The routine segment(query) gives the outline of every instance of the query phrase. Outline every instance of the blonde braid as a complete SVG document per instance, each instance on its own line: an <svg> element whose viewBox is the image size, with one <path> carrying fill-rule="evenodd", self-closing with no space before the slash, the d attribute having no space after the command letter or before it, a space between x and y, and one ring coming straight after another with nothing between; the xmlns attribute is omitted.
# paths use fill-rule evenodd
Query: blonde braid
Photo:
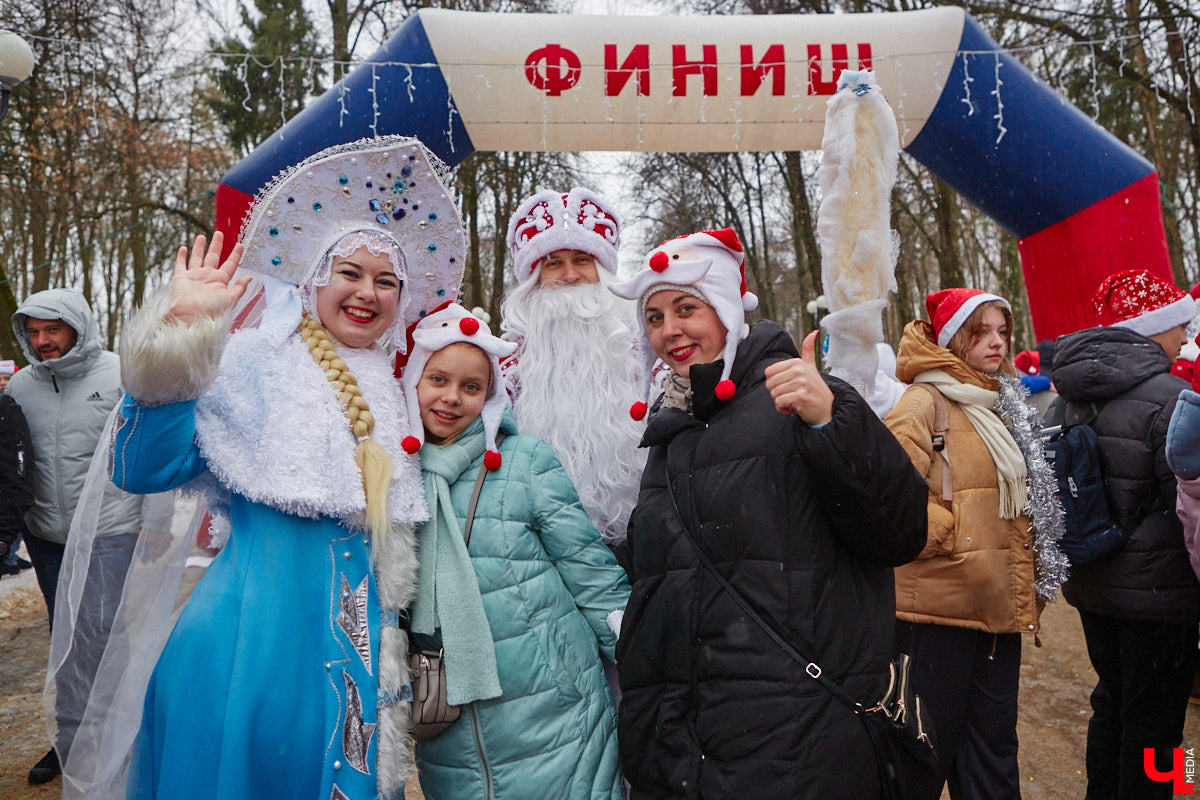
<svg viewBox="0 0 1200 800"><path fill-rule="evenodd" d="M305 313L299 328L299 334L335 391L353 433L359 440L355 450L355 461L361 472L366 502L366 526L373 536L381 537L390 532L390 520L387 508L387 493L393 473L393 464L389 455L382 446L368 438L373 432L375 420L353 374L343 360L339 357L327 332L317 320Z"/></svg>

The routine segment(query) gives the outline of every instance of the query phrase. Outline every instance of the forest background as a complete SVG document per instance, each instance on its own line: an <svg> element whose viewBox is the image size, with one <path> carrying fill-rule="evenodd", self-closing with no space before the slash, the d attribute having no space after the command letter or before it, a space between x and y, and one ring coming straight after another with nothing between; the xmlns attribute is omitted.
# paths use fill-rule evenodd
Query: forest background
<svg viewBox="0 0 1200 800"><path fill-rule="evenodd" d="M0 0L0 26L28 40L38 61L33 75L13 92L9 114L0 124L0 355L22 361L7 320L22 297L50 286L81 288L97 312L108 347L115 346L123 321L146 293L167 280L176 247L213 228L214 189L225 171L385 42L420 5L390 0ZM628 264L666 238L694 230L732 226L745 244L748 284L760 296L762 315L778 320L799 338L814 326L805 306L821 292L816 226L818 152L580 154L549 152L476 152L454 170L470 240L462 300L489 309L495 324L511 258L504 243L506 222L518 201L538 188L590 185L607 193L626 223L621 255ZM1194 0L1070 0L1056 3L1003 1L962 3L992 37L1061 95L1152 162L1158 171L1165 228L1176 283L1186 289L1200 278L1200 12ZM897 283L887 314L887 332L894 344L906 320L923 315L924 294L948 286L975 286L1014 300L1016 349L1034 346L1016 240L903 151L891 209L901 242ZM622 6L607 0L608 14L782 14L903 11L940 5L917 1L695 0ZM466 0L429 5L473 11L570 13L580 7L565 0Z"/></svg>

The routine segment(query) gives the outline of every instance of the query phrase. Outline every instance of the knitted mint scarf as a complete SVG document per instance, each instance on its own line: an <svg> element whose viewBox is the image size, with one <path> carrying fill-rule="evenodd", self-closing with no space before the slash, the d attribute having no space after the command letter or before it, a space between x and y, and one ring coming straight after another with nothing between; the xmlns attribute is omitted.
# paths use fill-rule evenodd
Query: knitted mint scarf
<svg viewBox="0 0 1200 800"><path fill-rule="evenodd" d="M455 705L501 696L492 632L485 615L478 583L450 497L450 486L483 454L485 447L483 427L478 421L452 442L441 446L425 443L420 452L429 521L418 532L420 560L417 597L412 610L412 631L430 635L440 627L444 651L448 702Z"/></svg>

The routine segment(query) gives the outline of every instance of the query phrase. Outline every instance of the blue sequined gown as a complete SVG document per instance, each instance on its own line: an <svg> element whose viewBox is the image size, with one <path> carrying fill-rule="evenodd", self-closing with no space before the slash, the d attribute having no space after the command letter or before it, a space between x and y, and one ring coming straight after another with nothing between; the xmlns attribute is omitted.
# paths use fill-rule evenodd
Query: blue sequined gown
<svg viewBox="0 0 1200 800"><path fill-rule="evenodd" d="M316 798L376 798L376 708L380 611L369 556L369 538L329 518L307 519L278 511L234 493L230 503L231 537L199 583L166 644L148 688L141 728L134 746L127 797L134 798ZM195 401L148 408L127 397L113 449L113 481L140 493L175 488L203 472L207 465L193 442Z"/></svg>

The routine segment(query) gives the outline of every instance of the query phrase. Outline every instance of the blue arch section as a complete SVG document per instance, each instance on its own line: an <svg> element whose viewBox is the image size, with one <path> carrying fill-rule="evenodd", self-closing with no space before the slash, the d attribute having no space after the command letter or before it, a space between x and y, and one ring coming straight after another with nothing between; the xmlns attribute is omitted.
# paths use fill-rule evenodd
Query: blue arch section
<svg viewBox="0 0 1200 800"><path fill-rule="evenodd" d="M252 197L280 171L325 148L371 136L393 134L416 136L448 165L455 166L474 151L469 135L457 112L419 14L415 15L362 65L291 120L222 177L222 184ZM389 61L415 65L410 68L397 67ZM380 63L389 66L373 68Z"/></svg>
<svg viewBox="0 0 1200 800"><path fill-rule="evenodd" d="M1018 238L1029 236L1095 204L1154 172L1154 166L1051 89L993 41L971 17L966 14L958 54L940 98L925 126L905 150ZM999 65L999 98L993 93L997 87L997 61ZM965 86L970 88L971 106L965 100ZM1001 122L1006 131L998 143Z"/></svg>

